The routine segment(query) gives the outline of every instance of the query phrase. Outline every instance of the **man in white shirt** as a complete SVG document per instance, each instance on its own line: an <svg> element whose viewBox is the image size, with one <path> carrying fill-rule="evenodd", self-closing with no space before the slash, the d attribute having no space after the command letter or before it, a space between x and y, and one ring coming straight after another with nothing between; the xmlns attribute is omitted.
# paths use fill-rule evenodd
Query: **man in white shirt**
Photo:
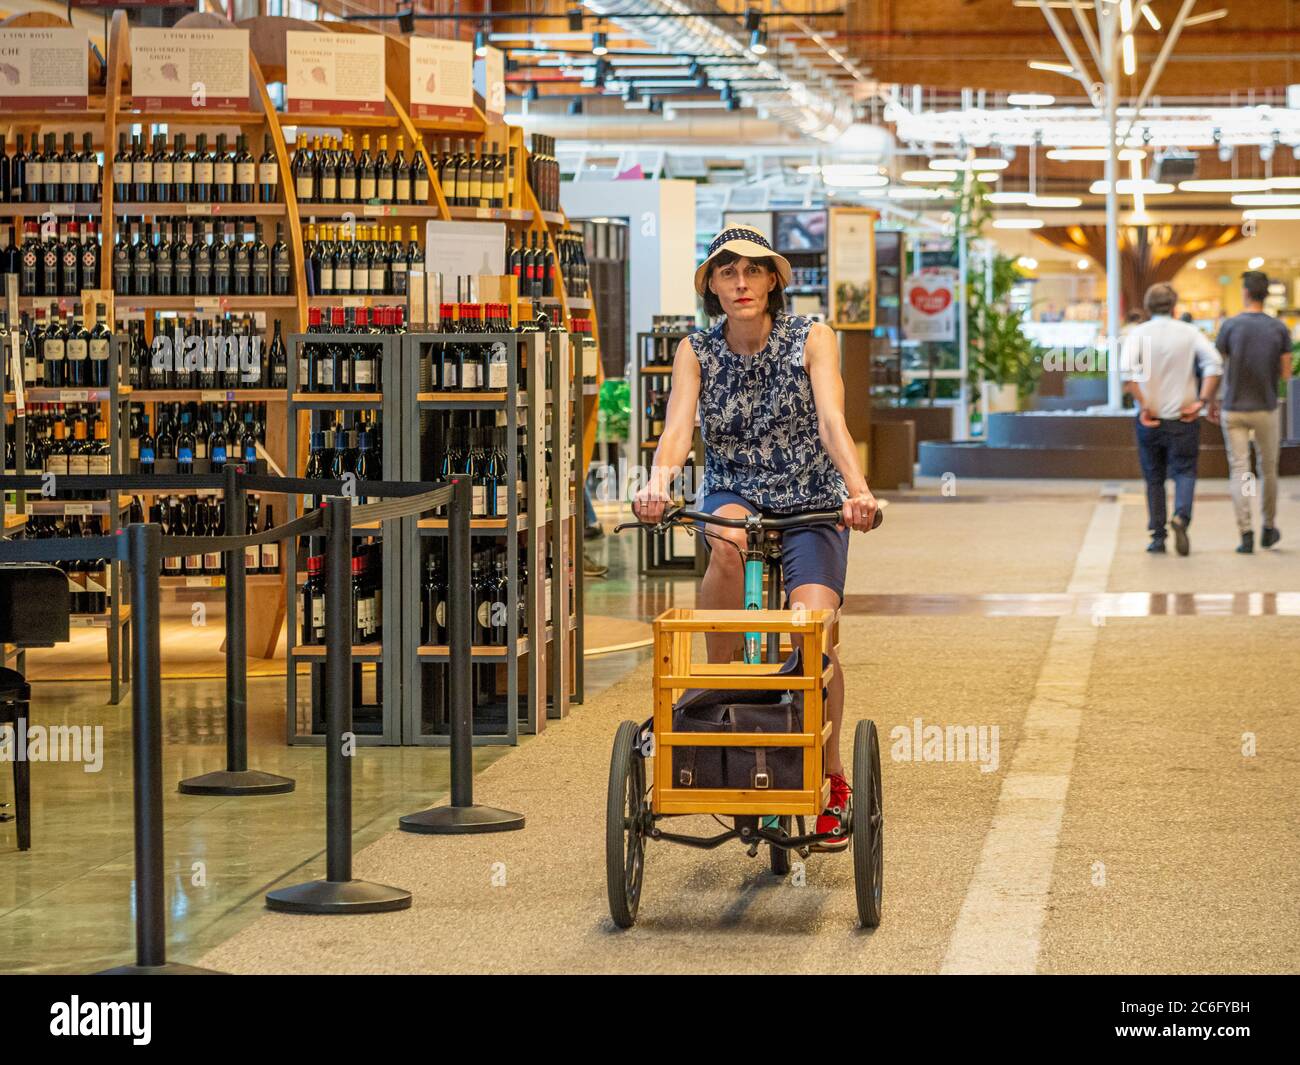
<svg viewBox="0 0 1300 1065"><path fill-rule="evenodd" d="M1121 374L1139 412L1136 427L1140 462L1147 485L1149 528L1152 538L1148 552L1165 553L1166 525L1174 530L1176 550L1183 557L1189 553L1187 530L1191 518L1199 448L1199 415L1209 407L1217 392L1223 372L1222 357L1207 337L1193 325L1173 319L1177 293L1169 284L1156 284L1148 290L1143 301L1151 319L1131 328L1125 337L1121 357ZM1166 523L1167 506L1165 480L1171 476L1175 485L1174 516ZM1196 380L1198 367L1202 381L1198 394Z"/></svg>

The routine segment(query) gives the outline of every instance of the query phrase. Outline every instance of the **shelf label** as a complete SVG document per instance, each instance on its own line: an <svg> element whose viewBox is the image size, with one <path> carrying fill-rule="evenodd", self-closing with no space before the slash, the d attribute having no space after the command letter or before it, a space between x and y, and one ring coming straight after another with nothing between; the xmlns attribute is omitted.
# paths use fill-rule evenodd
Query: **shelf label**
<svg viewBox="0 0 1300 1065"><path fill-rule="evenodd" d="M378 34L357 35L322 32L287 31L286 36L286 110L296 115L333 114L381 115L385 113L385 36Z"/></svg>
<svg viewBox="0 0 1300 1065"><path fill-rule="evenodd" d="M251 96L248 30L235 28L182 30L133 27L130 34L132 66L131 87L134 106L138 109L234 110L249 109Z"/></svg>
<svg viewBox="0 0 1300 1065"><path fill-rule="evenodd" d="M373 204L368 203L363 206L362 215L368 217L375 217L396 216L401 212L401 208L395 205Z"/></svg>
<svg viewBox="0 0 1300 1065"><path fill-rule="evenodd" d="M94 503L90 502L83 503L65 503L63 507L63 512L64 516L89 516L93 514Z"/></svg>
<svg viewBox="0 0 1300 1065"><path fill-rule="evenodd" d="M88 36L85 30L70 28L0 28L0 111L33 110L48 112L86 111L88 107Z"/></svg>
<svg viewBox="0 0 1300 1065"><path fill-rule="evenodd" d="M87 390L59 390L59 402L64 403L71 403L86 402L90 401L91 393Z"/></svg>
<svg viewBox="0 0 1300 1065"><path fill-rule="evenodd" d="M224 583L223 578L219 577L205 576L187 576L185 579L185 587L190 588L204 588L221 587Z"/></svg>
<svg viewBox="0 0 1300 1065"><path fill-rule="evenodd" d="M205 403L216 402L231 402L235 401L236 395L233 391L209 390L201 390L200 395L200 401Z"/></svg>
<svg viewBox="0 0 1300 1065"><path fill-rule="evenodd" d="M70 615L68 621L70 627L83 628L81 627L90 628L95 627L97 618L93 615Z"/></svg>
<svg viewBox="0 0 1300 1065"><path fill-rule="evenodd" d="M465 121L473 117L473 47L470 42L413 36L410 40L410 63L409 74L411 113L417 119L433 118Z"/></svg>

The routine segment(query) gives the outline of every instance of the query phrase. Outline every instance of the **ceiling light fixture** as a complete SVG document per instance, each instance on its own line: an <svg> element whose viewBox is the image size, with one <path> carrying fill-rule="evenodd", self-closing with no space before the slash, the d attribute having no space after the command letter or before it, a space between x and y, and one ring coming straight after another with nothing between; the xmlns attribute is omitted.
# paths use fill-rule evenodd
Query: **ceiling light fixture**
<svg viewBox="0 0 1300 1065"><path fill-rule="evenodd" d="M1039 264L1037 260L1029 256L1021 256L1016 259L1015 264L1022 269L1032 271L1037 269Z"/></svg>
<svg viewBox="0 0 1300 1065"><path fill-rule="evenodd" d="M1243 220L1293 220L1300 219L1300 208L1292 208L1279 207L1275 208L1256 208L1243 211ZM1258 268L1253 259L1249 268L1254 269ZM1259 265L1263 264L1262 257L1259 261Z"/></svg>
<svg viewBox="0 0 1300 1065"><path fill-rule="evenodd" d="M751 33L761 27L761 15L758 11L751 7L747 7L744 16L744 27L746 31Z"/></svg>
<svg viewBox="0 0 1300 1065"><path fill-rule="evenodd" d="M1045 224L1042 219L1032 218L999 218L992 222L992 228L1010 230L1028 230L1042 228Z"/></svg>
<svg viewBox="0 0 1300 1065"><path fill-rule="evenodd" d="M931 170L947 172L957 172L970 170L979 171L998 171L1006 169L1009 165L1007 160L999 158L976 158L968 160L957 158L941 158L930 160L928 165Z"/></svg>
<svg viewBox="0 0 1300 1065"><path fill-rule="evenodd" d="M1229 14L1228 9L1219 9L1212 11L1188 17L1183 22L1183 27L1187 28L1223 18Z"/></svg>
<svg viewBox="0 0 1300 1065"><path fill-rule="evenodd" d="M1265 259L1261 256L1255 256L1250 259L1247 264L1248 268L1254 270L1262 268L1265 263ZM1300 217L1300 212L1296 212L1296 216Z"/></svg>
<svg viewBox="0 0 1300 1065"><path fill-rule="evenodd" d="M1202 270L1206 269L1207 265L1207 260L1203 258L1198 258L1195 262L1195 268L1198 270Z"/></svg>
<svg viewBox="0 0 1300 1065"><path fill-rule="evenodd" d="M1081 258L1076 261L1076 268L1080 270L1086 270L1091 266L1090 261L1086 258Z"/></svg>
<svg viewBox="0 0 1300 1065"><path fill-rule="evenodd" d="M761 55L766 54L768 50L767 35L766 29L758 28L751 32L750 38L749 51L756 55Z"/></svg>
<svg viewBox="0 0 1300 1065"><path fill-rule="evenodd" d="M531 102L538 100L539 96L539 90L537 84L530 84L525 91L524 96L524 100Z"/></svg>
<svg viewBox="0 0 1300 1065"><path fill-rule="evenodd" d="M1055 62L1037 61L1028 61L1028 67L1032 69L1047 72L1051 72L1073 77L1078 75L1072 66Z"/></svg>
<svg viewBox="0 0 1300 1065"><path fill-rule="evenodd" d="M1142 13L1153 30L1158 32L1162 30L1162 25L1157 17L1150 7L1150 3L1145 3L1141 9Z"/></svg>
<svg viewBox="0 0 1300 1065"><path fill-rule="evenodd" d="M573 116L579 116L583 114L583 102L581 98L575 98L570 101L567 108L568 115Z"/></svg>
<svg viewBox="0 0 1300 1065"><path fill-rule="evenodd" d="M1119 194L1126 195L1142 194L1147 195L1163 195L1172 193L1176 190L1173 184L1157 182L1150 179L1135 182L1131 179L1121 179L1116 182L1116 189ZM1108 190L1108 183L1103 180L1093 181L1088 191L1095 195L1105 195Z"/></svg>
<svg viewBox="0 0 1300 1065"><path fill-rule="evenodd" d="M1251 193L1268 191L1271 182L1263 179L1191 179L1179 182L1178 189L1185 192Z"/></svg>
<svg viewBox="0 0 1300 1065"><path fill-rule="evenodd" d="M1270 189L1300 189L1300 175L1292 176L1279 176L1269 179L1267 184Z"/></svg>
<svg viewBox="0 0 1300 1065"><path fill-rule="evenodd" d="M609 50L608 46L607 35L604 31L598 31L592 34L592 45L591 50L593 55L602 56L607 55Z"/></svg>
<svg viewBox="0 0 1300 1065"><path fill-rule="evenodd" d="M1238 194L1231 197L1232 205L1246 207L1291 207L1300 206L1300 194L1258 193L1256 194Z"/></svg>
<svg viewBox="0 0 1300 1065"><path fill-rule="evenodd" d="M987 201L996 205L1027 205L1033 195L1027 191L992 192L986 196Z"/></svg>
<svg viewBox="0 0 1300 1065"><path fill-rule="evenodd" d="M1039 208L1070 208L1082 206L1082 198L1070 196L1040 196L1036 195L1027 197L1025 202L1029 206Z"/></svg>
<svg viewBox="0 0 1300 1065"><path fill-rule="evenodd" d="M1001 177L999 173L990 171L976 174L977 180L986 183L991 183L999 181Z"/></svg>
<svg viewBox="0 0 1300 1065"><path fill-rule="evenodd" d="M1013 107L1041 107L1053 105L1055 98L1052 94L1025 92L1027 93L1012 93L1007 96L1006 103Z"/></svg>
<svg viewBox="0 0 1300 1065"><path fill-rule="evenodd" d="M1046 153L1047 158L1056 161L1105 161L1109 154L1106 148L1057 148L1049 149ZM1145 154L1140 148L1120 149L1118 156L1119 161L1131 161L1143 159Z"/></svg>
<svg viewBox="0 0 1300 1065"><path fill-rule="evenodd" d="M480 58L486 56L487 50L488 35L485 29L480 29L475 32L474 39L474 43L475 55Z"/></svg>

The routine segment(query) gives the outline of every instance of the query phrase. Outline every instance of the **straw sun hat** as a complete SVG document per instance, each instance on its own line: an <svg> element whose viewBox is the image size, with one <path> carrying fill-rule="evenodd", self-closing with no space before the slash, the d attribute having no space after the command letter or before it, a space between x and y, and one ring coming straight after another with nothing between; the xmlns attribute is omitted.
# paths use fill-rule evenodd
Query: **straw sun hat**
<svg viewBox="0 0 1300 1065"><path fill-rule="evenodd" d="M774 251L767 238L758 229L743 225L732 225L720 232L710 245L708 255L695 274L695 287L698 294L704 296L707 290L707 280L712 263L724 250L749 259L768 259L773 262L783 288L790 286L791 268L789 262L782 256Z"/></svg>

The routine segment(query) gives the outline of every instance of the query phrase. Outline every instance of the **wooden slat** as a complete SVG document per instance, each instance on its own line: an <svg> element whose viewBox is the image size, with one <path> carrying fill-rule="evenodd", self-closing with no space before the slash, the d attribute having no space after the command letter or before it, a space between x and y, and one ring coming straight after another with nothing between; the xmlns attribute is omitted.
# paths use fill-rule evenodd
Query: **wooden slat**
<svg viewBox="0 0 1300 1065"><path fill-rule="evenodd" d="M669 616L678 612L668 611L655 620L654 625L671 632L721 632L744 633L749 631L782 632L806 634L814 632L819 625L823 627L833 619L833 612L829 610L808 611L803 622L794 622L790 611L753 610L693 610L684 615Z"/></svg>
<svg viewBox="0 0 1300 1065"><path fill-rule="evenodd" d="M712 690L785 690L810 691L816 686L816 679L794 675L772 676L739 675L733 676L701 676L687 673L682 675L669 674L661 677L660 682L666 687L684 690L693 688Z"/></svg>
<svg viewBox="0 0 1300 1065"><path fill-rule="evenodd" d="M657 812L673 814L763 815L786 816L817 816L825 807L825 800L821 799L816 791L795 790L715 789L669 788L659 789Z"/></svg>
<svg viewBox="0 0 1300 1065"><path fill-rule="evenodd" d="M656 735L658 744L668 746L747 747L776 747L793 748L812 747L816 737L810 733L717 733L669 732Z"/></svg>

